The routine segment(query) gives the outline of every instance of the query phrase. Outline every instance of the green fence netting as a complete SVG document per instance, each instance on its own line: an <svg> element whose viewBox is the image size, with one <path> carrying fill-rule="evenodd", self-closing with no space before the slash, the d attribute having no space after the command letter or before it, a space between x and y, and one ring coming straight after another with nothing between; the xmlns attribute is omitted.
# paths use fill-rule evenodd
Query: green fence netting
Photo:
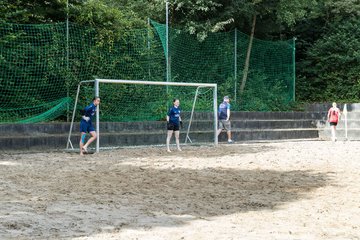
<svg viewBox="0 0 360 240"><path fill-rule="evenodd" d="M266 111L279 109L287 105L293 100L294 88L294 41L285 41L273 42L254 39L250 60L248 76L243 94L239 91L242 80L246 54L249 42L249 36L238 31L222 33L210 33L204 40L200 40L184 31L169 28L169 50L166 49L166 36L165 25L152 21L150 28L131 30L114 37L108 42L96 29L71 23L31 25L0 23L0 91L1 95L0 110L0 123L27 123L57 120L69 120L73 106L77 87L80 81L93 79L97 77L102 78L157 81L217 83L219 100L225 95L231 95L233 110L255 110ZM100 85L100 95L102 99L101 114L102 120L115 121L133 121L156 120L163 118L173 98L180 98L186 112L191 109L195 88L121 85ZM211 111L212 95L208 89L203 89L197 103L197 111ZM82 107L88 104L94 94L92 85L86 84L81 89L79 106ZM169 63L169 75L165 74L167 58Z"/></svg>

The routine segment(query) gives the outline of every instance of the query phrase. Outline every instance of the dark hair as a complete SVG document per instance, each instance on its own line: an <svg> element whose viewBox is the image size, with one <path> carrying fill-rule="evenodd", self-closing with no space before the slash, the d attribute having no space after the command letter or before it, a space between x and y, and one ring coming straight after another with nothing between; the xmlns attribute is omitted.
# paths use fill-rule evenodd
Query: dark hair
<svg viewBox="0 0 360 240"><path fill-rule="evenodd" d="M96 101L94 100L101 98L97 96L96 96L94 97L93 97L92 101Z"/></svg>
<svg viewBox="0 0 360 240"><path fill-rule="evenodd" d="M173 104L176 100L180 100L176 98L174 98L173 100Z"/></svg>

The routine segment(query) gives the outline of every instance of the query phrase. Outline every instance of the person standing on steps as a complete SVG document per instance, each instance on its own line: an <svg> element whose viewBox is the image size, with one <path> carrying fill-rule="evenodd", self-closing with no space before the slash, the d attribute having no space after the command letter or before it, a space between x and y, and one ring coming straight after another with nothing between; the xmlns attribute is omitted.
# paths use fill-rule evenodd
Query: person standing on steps
<svg viewBox="0 0 360 240"><path fill-rule="evenodd" d="M231 132L230 113L230 100L228 96L226 96L223 98L223 102L219 105L218 114L218 128L217 135L218 137L223 129L225 129L226 130L228 139L228 143L233 143L233 141L231 138Z"/></svg>
<svg viewBox="0 0 360 240"><path fill-rule="evenodd" d="M82 118L80 122L80 134L81 132L80 139L80 144L79 142L80 148L80 156L84 155L87 151L88 146L97 138L96 132L94 126L93 128L92 119L96 112L97 107L100 103L100 98L98 97L94 97L92 102L89 106L85 107L82 111ZM89 132L91 136L91 137L85 144L86 133Z"/></svg>
<svg viewBox="0 0 360 240"><path fill-rule="evenodd" d="M327 121L330 123L331 131L331 138L334 143L337 139L336 138L336 127L340 118L341 114L340 110L341 109L337 108L337 104L334 102L333 101L332 106L328 111L327 117Z"/></svg>

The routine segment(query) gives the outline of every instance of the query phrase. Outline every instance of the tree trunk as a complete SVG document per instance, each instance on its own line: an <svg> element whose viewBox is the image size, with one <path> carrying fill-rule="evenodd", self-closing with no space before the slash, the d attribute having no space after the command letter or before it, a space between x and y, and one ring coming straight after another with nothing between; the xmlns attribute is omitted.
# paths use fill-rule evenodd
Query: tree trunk
<svg viewBox="0 0 360 240"><path fill-rule="evenodd" d="M247 52L245 63L244 67L243 76L242 82L240 88L240 96L243 92L246 84L249 68L250 57L251 53L253 40L254 36L256 21L256 15L254 15L253 20L251 33L248 47Z"/></svg>

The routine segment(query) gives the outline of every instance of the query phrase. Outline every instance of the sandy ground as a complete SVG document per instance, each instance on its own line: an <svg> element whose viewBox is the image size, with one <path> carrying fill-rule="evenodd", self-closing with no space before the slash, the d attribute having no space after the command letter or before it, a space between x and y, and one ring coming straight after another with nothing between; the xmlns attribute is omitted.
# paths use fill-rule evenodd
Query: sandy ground
<svg viewBox="0 0 360 240"><path fill-rule="evenodd" d="M166 153L163 148L122 149L81 157L74 153L0 153L0 239L163 239L169 240L194 239L198 240L221 239L360 239L360 142L294 141L296 142L258 143L223 145L217 148L207 147L183 147L183 152Z"/></svg>

